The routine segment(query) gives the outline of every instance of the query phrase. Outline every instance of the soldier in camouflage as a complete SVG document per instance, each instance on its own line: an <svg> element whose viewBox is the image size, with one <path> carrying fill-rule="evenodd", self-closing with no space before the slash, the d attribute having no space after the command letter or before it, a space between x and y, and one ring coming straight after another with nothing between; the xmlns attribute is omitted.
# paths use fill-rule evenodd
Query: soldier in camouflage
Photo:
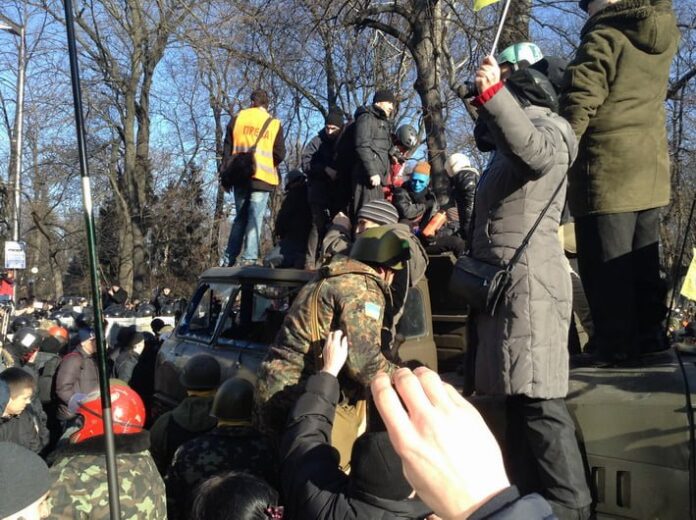
<svg viewBox="0 0 696 520"><path fill-rule="evenodd" d="M68 441L58 447L51 457L52 465L50 472L56 480L50 491L52 518L86 520L101 520L109 517L109 506L106 473L103 420L99 393L95 392L87 396L80 396L73 400L74 412L81 415L84 421L83 426L72 434ZM143 430L145 411L141 398L131 389L121 384L112 384L111 388L114 425L116 459L122 520L163 520L167 519L164 484L149 452L149 433Z"/></svg>
<svg viewBox="0 0 696 520"><path fill-rule="evenodd" d="M250 473L264 479L273 486L278 486L278 472L277 457L271 446L270 440L251 425L254 387L249 381L239 378L232 378L223 383L218 390L214 400L211 413L217 420L217 427L211 431L182 445L176 452L165 479L169 520L188 519L194 496L193 492L199 484L208 478L221 472L234 471Z"/></svg>
<svg viewBox="0 0 696 520"><path fill-rule="evenodd" d="M304 390L307 379L319 370L321 350L324 339L331 330L342 330L348 339L349 350L347 362L339 377L344 402L355 402L364 398L365 389L374 375L380 371L391 372L397 367L385 356L381 347L381 332L385 322L389 323L392 313L389 286L396 271L402 269L410 255L408 243L386 227L381 226L363 232L356 240L349 257L336 255L331 262L320 269L317 279L304 286L293 303L276 338L258 372L255 408L255 419L262 431L277 436L283 432L289 411Z"/></svg>

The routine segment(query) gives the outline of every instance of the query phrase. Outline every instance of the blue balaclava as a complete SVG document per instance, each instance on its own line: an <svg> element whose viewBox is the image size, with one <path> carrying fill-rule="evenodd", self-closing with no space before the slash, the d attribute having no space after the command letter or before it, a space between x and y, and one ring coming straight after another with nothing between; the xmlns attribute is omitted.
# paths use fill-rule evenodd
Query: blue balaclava
<svg viewBox="0 0 696 520"><path fill-rule="evenodd" d="M430 164L422 160L421 162L417 163L412 173L410 182L414 193L422 193L428 187L430 180Z"/></svg>
<svg viewBox="0 0 696 520"><path fill-rule="evenodd" d="M424 191L428 186L430 181L430 177L431 176L419 173L414 173L411 177L411 184L412 188L415 193L420 193Z"/></svg>

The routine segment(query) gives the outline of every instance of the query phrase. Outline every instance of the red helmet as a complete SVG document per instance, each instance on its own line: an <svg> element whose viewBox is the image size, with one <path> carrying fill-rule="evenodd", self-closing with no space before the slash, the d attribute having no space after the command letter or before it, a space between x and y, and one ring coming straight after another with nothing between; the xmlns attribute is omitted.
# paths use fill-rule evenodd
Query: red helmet
<svg viewBox="0 0 696 520"><path fill-rule="evenodd" d="M53 337L54 337L63 343L67 343L69 338L69 334L67 329L63 327L58 325L53 325L48 330L48 334Z"/></svg>
<svg viewBox="0 0 696 520"><path fill-rule="evenodd" d="M134 390L121 383L111 383L111 398L113 425L114 434L130 434L142 432L145 422L145 409L142 399ZM80 414L83 418L83 423L81 428L71 435L71 440L77 444L90 438L104 434L104 426L100 394L98 390L87 395L83 394L77 394L70 399L69 408L75 413Z"/></svg>

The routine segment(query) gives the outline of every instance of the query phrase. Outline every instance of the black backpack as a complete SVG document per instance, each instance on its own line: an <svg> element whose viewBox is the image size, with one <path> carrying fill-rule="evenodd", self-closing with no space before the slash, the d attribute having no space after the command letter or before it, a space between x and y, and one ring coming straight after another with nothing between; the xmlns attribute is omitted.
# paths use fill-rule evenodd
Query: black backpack
<svg viewBox="0 0 696 520"><path fill-rule="evenodd" d="M251 180L256 170L255 150L257 146L273 119L270 115L266 120L261 128L254 145L246 152L231 154L227 161L222 167L220 171L220 182L223 188L226 192L230 192L236 186L244 185ZM233 139L233 132L230 138Z"/></svg>

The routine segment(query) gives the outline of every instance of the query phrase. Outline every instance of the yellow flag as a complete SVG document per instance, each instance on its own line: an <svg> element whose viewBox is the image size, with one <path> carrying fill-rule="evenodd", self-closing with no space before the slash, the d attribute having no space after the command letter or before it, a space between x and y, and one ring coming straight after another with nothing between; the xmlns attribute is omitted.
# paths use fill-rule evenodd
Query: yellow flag
<svg viewBox="0 0 696 520"><path fill-rule="evenodd" d="M497 2L500 0L474 0L474 5L473 9L475 13L476 12L489 5Z"/></svg>
<svg viewBox="0 0 696 520"><path fill-rule="evenodd" d="M696 247L693 251L693 256L685 279L683 285L681 289L681 294L688 299L696 301Z"/></svg>

